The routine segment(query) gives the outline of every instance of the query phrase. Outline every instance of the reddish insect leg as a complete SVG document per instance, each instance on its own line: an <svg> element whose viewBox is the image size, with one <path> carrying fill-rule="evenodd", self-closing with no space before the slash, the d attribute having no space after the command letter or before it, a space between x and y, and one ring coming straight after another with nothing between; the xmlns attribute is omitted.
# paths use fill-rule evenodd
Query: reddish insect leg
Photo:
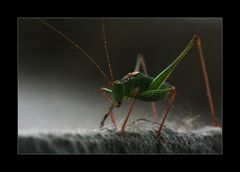
<svg viewBox="0 0 240 172"><path fill-rule="evenodd" d="M212 122L215 127L221 127L221 125L217 119L214 108L212 96L210 87L208 77L208 75L205 62L204 57L203 49L202 46L200 38L198 35L195 35L195 38L196 44L198 48L200 56L201 65L204 77L205 85L206 89L209 102L211 113Z"/></svg>
<svg viewBox="0 0 240 172"><path fill-rule="evenodd" d="M131 104L130 104L128 113L126 118L122 126L121 131L122 135L124 132L124 130L128 120L133 108L134 104L136 100L136 96L138 95L139 91L139 89L137 89L133 99L132 100Z"/></svg>
<svg viewBox="0 0 240 172"><path fill-rule="evenodd" d="M148 75L147 67L146 66L143 55L142 54L138 54L137 60L136 64L135 71L139 71L140 67L141 66L144 72L144 73ZM151 102L152 114L153 119L157 119L158 118L157 114L158 114L155 102Z"/></svg>
<svg viewBox="0 0 240 172"><path fill-rule="evenodd" d="M106 93L102 88L98 90L100 91L99 92L111 103L112 103L112 98L107 94Z"/></svg>
<svg viewBox="0 0 240 172"><path fill-rule="evenodd" d="M105 97L106 97L107 100L111 103L112 103L112 98L108 95L106 94L104 90L101 89L99 90L101 94ZM111 111L108 115L110 115L111 119L112 122L115 128L117 129L116 121L115 120L114 115Z"/></svg>
<svg viewBox="0 0 240 172"><path fill-rule="evenodd" d="M136 98L134 97L130 105L128 113L126 118L121 129L121 133L124 133L124 130L128 120L133 108Z"/></svg>
<svg viewBox="0 0 240 172"><path fill-rule="evenodd" d="M154 102L151 102L152 113L153 119L157 119L158 118L157 113L158 115L157 111L156 106Z"/></svg>
<svg viewBox="0 0 240 172"><path fill-rule="evenodd" d="M174 87L172 87L170 100L166 110L163 116L163 118L160 124L160 126L157 132L158 136L159 136L165 121L170 110L175 98L176 94L176 88Z"/></svg>
<svg viewBox="0 0 240 172"><path fill-rule="evenodd" d="M114 117L114 114L112 112L109 114L111 118L111 120L115 128L117 129L116 121Z"/></svg>

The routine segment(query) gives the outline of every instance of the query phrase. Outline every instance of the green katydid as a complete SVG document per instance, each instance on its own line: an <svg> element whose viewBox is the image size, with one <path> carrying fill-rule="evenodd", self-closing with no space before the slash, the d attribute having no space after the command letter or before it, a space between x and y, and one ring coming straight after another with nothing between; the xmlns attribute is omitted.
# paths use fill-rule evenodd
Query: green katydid
<svg viewBox="0 0 240 172"><path fill-rule="evenodd" d="M100 90L103 94L111 103L108 112L104 116L100 124L100 128L102 128L107 118L110 116L112 121L113 125L117 128L116 122L113 113L113 109L121 106L122 102L131 101L129 108L128 113L124 122L121 128L122 134L125 130L126 125L133 108L134 104L137 99L142 101L151 102L154 118L157 114L156 107L154 102L158 101L162 99L167 96L171 96L166 110L164 113L157 132L159 135L166 120L169 112L174 101L176 94L176 88L168 83L167 80L173 72L179 63L185 58L187 54L195 44L199 50L199 54L201 62L201 65L204 77L205 85L209 103L211 114L212 122L214 126L219 127L221 126L216 117L209 83L207 71L205 63L203 50L201 41L199 35L194 35L186 47L174 61L166 68L155 77L152 77L148 75L147 69L145 64L143 55L140 54L138 55L136 65L134 71L129 73L119 80L114 80L112 69L108 52L104 22L102 24L102 30L104 43L110 76L111 76L111 80L97 63L83 49L65 34L58 30L54 27L45 21L40 19L41 22L56 32L60 35L66 40L73 45L91 61L96 67L108 82L109 86L108 88L101 88ZM142 68L144 72L140 72L140 68Z"/></svg>

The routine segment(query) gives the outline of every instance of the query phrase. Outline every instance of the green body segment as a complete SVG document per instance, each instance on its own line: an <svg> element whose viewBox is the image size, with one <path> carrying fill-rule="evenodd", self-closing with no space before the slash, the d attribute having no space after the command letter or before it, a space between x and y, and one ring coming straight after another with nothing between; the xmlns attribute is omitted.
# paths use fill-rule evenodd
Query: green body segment
<svg viewBox="0 0 240 172"><path fill-rule="evenodd" d="M134 97L135 92L138 87L139 89L139 93L136 98L143 101L157 101L163 98L168 94L171 89L171 85L165 82L159 89L154 90L150 90L148 89L149 85L153 82L154 78L149 76L142 73L138 73L136 76L130 77L127 75L120 80L118 80L116 84L115 83L111 89L103 89L107 92L110 93L112 97L115 102L120 102L130 100Z"/></svg>
<svg viewBox="0 0 240 172"><path fill-rule="evenodd" d="M160 100L166 96L168 92L166 91L162 91L158 93L154 92L150 93L147 93L151 90L147 89L154 79L154 78L149 76L142 73L140 73L133 78L128 80L129 81L124 82L125 91L125 95L124 100L126 100L131 99L134 95L134 90L137 88L139 88L140 92L138 96L137 95L137 99L144 101L156 101ZM165 90L166 88L170 88L170 84L166 83L164 83L158 90Z"/></svg>
<svg viewBox="0 0 240 172"><path fill-rule="evenodd" d="M172 73L176 67L184 58L191 48L193 47L194 43L194 39L196 39L196 35L194 35L194 36L187 46L175 60L164 70L154 78L147 75L139 72L135 73L130 73L124 77L120 80L115 81L111 88L110 89L104 88L104 90L110 94L114 102L118 103L118 104L122 102L123 101L131 100L135 95L137 87L139 89L139 93L137 94L136 98L143 101L156 101L160 100L170 93L172 89L172 86L168 83L166 81ZM139 65L138 63L135 69L139 69Z"/></svg>

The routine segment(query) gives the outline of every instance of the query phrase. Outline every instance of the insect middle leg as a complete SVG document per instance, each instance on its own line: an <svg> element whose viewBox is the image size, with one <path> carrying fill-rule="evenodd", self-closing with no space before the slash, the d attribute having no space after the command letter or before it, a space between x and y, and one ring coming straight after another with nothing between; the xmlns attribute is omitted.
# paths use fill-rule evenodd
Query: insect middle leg
<svg viewBox="0 0 240 172"><path fill-rule="evenodd" d="M140 69L141 66L142 68L144 73L148 75L148 73L145 61L144 62L144 58L142 54L138 54L137 59L136 65L135 67L135 71L139 71ZM153 119L157 119L158 117L157 113L158 114L156 106L157 105L153 102L151 102L152 114Z"/></svg>
<svg viewBox="0 0 240 172"><path fill-rule="evenodd" d="M131 113L136 100L136 98L139 94L139 90L140 91L138 87L137 87L135 91L134 96L130 105L129 108L127 116L123 124L121 129L121 133L124 134L125 130L125 126L126 126L128 120Z"/></svg>
<svg viewBox="0 0 240 172"><path fill-rule="evenodd" d="M163 116L163 118L160 124L160 126L157 132L158 136L160 135L162 128L169 112L171 108L175 98L176 94L176 89L177 88L173 87L171 89L171 96L169 102L169 103L165 112Z"/></svg>
<svg viewBox="0 0 240 172"><path fill-rule="evenodd" d="M166 121L167 117L168 114L171 108L175 98L176 94L176 88L172 86L169 88L163 89L159 89L146 91L141 94L140 93L141 98L146 100L147 99L154 99L156 97L160 97L165 95L165 94L170 92L171 94L170 100L167 107L165 112L164 113L163 118L160 124L159 128L157 132L158 136L160 135L161 131L165 121Z"/></svg>

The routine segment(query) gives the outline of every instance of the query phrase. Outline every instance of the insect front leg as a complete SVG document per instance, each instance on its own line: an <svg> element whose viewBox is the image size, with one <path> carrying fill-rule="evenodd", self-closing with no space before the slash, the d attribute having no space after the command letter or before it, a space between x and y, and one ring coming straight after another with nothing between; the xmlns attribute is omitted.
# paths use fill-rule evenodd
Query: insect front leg
<svg viewBox="0 0 240 172"><path fill-rule="evenodd" d="M112 122L115 128L117 129L116 121L114 117L114 115L112 111L112 108L111 111L109 110L110 111L106 114L104 116L100 124L100 128L101 128L103 127L106 120L109 115L110 115L111 119ZM111 96L110 96L105 92L112 93L111 90L110 90L106 88L102 88L99 90L101 94L105 97L106 97L107 100L111 103L112 103L112 99Z"/></svg>
<svg viewBox="0 0 240 172"><path fill-rule="evenodd" d="M135 71L140 71L141 66L142 68L144 73L148 75L148 73L145 61L144 60L144 56L142 54L138 54L135 68ZM155 102L151 102L152 114L153 119L157 119L158 117L157 113L158 114Z"/></svg>

